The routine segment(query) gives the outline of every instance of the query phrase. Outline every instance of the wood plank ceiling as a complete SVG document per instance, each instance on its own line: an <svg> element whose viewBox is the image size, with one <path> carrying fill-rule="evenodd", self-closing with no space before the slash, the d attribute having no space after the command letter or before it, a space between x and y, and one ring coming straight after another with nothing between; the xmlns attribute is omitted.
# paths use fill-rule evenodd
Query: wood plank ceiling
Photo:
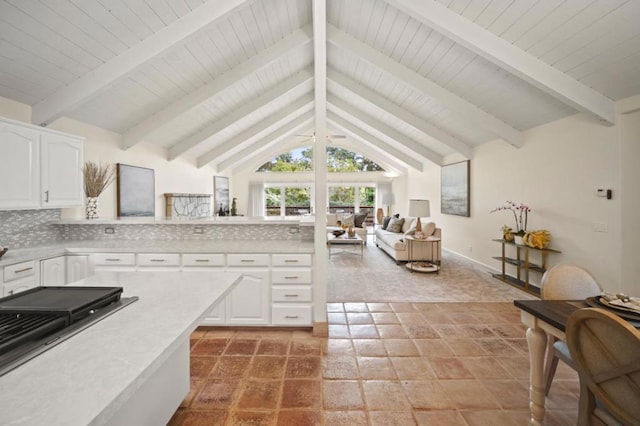
<svg viewBox="0 0 640 426"><path fill-rule="evenodd" d="M361 152L399 172L422 168L423 160L441 164L446 156L455 153L472 159L474 147L498 138L518 148L522 143L522 131L581 111L609 126L615 119L614 101L640 94L640 1L634 0L326 0L326 43L315 49L311 0L0 0L0 95L32 106L34 124L47 124L64 115L122 134L122 150L143 142L166 148L169 161L182 156L194 157L198 166L212 165L220 172L256 166L278 152L309 142L294 135L314 131L314 108L324 108L327 128L321 133L340 132L348 138L332 142ZM326 57L326 102L314 102L314 60Z"/></svg>

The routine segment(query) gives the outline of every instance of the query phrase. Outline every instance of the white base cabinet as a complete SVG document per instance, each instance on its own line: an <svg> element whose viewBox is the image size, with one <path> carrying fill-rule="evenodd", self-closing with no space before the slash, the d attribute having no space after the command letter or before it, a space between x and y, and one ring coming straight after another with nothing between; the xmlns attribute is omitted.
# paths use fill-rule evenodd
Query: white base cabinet
<svg viewBox="0 0 640 426"><path fill-rule="evenodd" d="M5 266L2 271L2 297L8 296L36 287L40 285L40 263L35 261L29 261Z"/></svg>
<svg viewBox="0 0 640 426"><path fill-rule="evenodd" d="M242 273L243 278L232 290L225 299L225 314L226 324L233 325L266 325L270 324L270 290L269 269L251 270L241 270L235 268L231 268L227 271Z"/></svg>
<svg viewBox="0 0 640 426"><path fill-rule="evenodd" d="M47 259L40 261L41 281L41 285L46 286L59 286L67 284L66 275L66 262L65 255L53 258Z"/></svg>
<svg viewBox="0 0 640 426"><path fill-rule="evenodd" d="M91 273L89 259L89 255L66 255L66 263L67 283L73 283L84 278L88 277Z"/></svg>

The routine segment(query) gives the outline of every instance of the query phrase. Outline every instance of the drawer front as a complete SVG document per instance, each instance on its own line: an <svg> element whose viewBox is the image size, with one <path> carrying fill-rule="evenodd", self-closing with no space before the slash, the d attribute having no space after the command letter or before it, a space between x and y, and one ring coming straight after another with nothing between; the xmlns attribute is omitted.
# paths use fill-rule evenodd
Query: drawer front
<svg viewBox="0 0 640 426"><path fill-rule="evenodd" d="M297 266L311 266L311 254L273 254L272 257L272 266L282 266L286 267Z"/></svg>
<svg viewBox="0 0 640 426"><path fill-rule="evenodd" d="M272 306L272 325L283 326L312 326L312 306L309 304L274 304Z"/></svg>
<svg viewBox="0 0 640 426"><path fill-rule="evenodd" d="M311 286L272 286L272 302L312 302L312 290Z"/></svg>
<svg viewBox="0 0 640 426"><path fill-rule="evenodd" d="M183 266L196 267L202 267L225 266L225 258L224 254L182 254L182 262Z"/></svg>
<svg viewBox="0 0 640 426"><path fill-rule="evenodd" d="M28 261L4 267L4 282L6 282L17 279L34 275L35 273L35 261Z"/></svg>
<svg viewBox="0 0 640 426"><path fill-rule="evenodd" d="M262 266L269 266L270 254L228 254L227 257L228 262L228 266L241 266L245 267Z"/></svg>
<svg viewBox="0 0 640 426"><path fill-rule="evenodd" d="M311 269L307 268L280 268L272 270L272 284L311 284Z"/></svg>
<svg viewBox="0 0 640 426"><path fill-rule="evenodd" d="M135 266L135 254L131 253L99 253L97 254L93 254L93 259L94 265L100 266L121 265L128 265Z"/></svg>
<svg viewBox="0 0 640 426"><path fill-rule="evenodd" d="M165 253L157 254L148 254L142 253L138 255L138 266L180 266L180 254L169 254Z"/></svg>

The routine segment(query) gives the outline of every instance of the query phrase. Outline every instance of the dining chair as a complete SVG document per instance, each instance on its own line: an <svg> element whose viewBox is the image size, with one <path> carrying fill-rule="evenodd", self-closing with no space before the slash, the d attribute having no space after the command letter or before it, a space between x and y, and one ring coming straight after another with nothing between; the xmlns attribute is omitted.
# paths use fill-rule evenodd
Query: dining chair
<svg viewBox="0 0 640 426"><path fill-rule="evenodd" d="M578 419L578 425L607 424L640 425L640 331L616 314L600 308L584 308L576 311L568 318L566 330L567 344L579 374L580 382L580 395Z"/></svg>
<svg viewBox="0 0 640 426"><path fill-rule="evenodd" d="M541 280L541 298L544 300L579 300L599 295L602 290L600 286L589 272L579 266L572 264L565 263L556 265L545 272ZM552 382L560 359L575 370L568 348L565 342L559 341L553 336L548 336L547 346L545 354L545 395L549 394Z"/></svg>

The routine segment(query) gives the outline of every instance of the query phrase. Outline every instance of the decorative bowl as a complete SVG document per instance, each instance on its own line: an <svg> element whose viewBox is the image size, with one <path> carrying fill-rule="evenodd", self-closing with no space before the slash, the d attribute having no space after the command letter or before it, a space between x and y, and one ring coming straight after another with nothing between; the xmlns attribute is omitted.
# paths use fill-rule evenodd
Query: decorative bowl
<svg viewBox="0 0 640 426"><path fill-rule="evenodd" d="M0 248L0 258L2 258L2 257L8 250L8 248Z"/></svg>

